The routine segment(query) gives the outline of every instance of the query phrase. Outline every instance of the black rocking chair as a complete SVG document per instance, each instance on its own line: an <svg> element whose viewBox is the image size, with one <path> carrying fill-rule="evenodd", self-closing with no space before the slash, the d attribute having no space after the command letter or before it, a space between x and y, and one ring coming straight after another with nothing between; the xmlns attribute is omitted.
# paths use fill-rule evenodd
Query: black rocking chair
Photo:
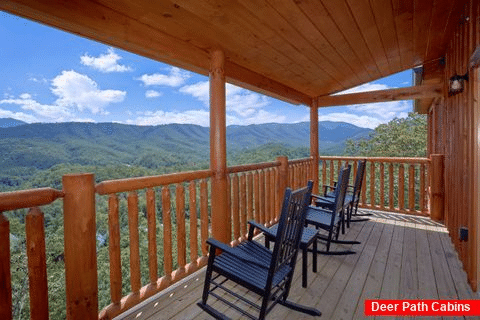
<svg viewBox="0 0 480 320"><path fill-rule="evenodd" d="M316 238L326 241L326 251L316 251L319 253L330 255L338 255L353 254L356 252L351 250L339 251L330 251L330 247L331 243L348 244L358 244L361 242L355 241L348 241L338 240L341 225L344 220L345 208L344 201L349 179L351 165L349 165L340 169L339 177L339 181L336 186L334 193L334 197L332 209L309 206L307 210L306 224L310 224L316 227L327 231L328 235L326 236L319 234Z"/></svg>
<svg viewBox="0 0 480 320"><path fill-rule="evenodd" d="M287 300L291 285L302 231L304 226L306 209L311 197L312 184L310 181L307 187L292 192L287 187L284 198L275 244L272 252L264 246L252 240L255 227L250 224L248 240L233 248L214 239L206 240L210 245L210 251L202 299L198 304L205 311L217 319L229 319L206 302L211 295L251 319L257 319L257 317L239 307L240 301L232 302L225 298L221 294L217 294L216 290L220 289L245 303L248 307L252 306L259 311L258 319L264 319L267 313L278 303L295 310L314 316L322 315L318 310L293 303ZM242 295L234 292L225 285L228 279L261 296L263 300L260 305ZM223 250L221 254L217 255L217 249Z"/></svg>
<svg viewBox="0 0 480 320"><path fill-rule="evenodd" d="M361 192L363 182L365 174L366 160L364 159L359 161L356 175L354 185L348 185L347 192L345 196L345 203L348 207L346 222L347 227L349 227L351 222L355 222L368 221L368 218L352 219L352 217L368 216L373 214L365 213L367 214L358 214L358 208ZM334 192L328 192L329 187L331 189L336 187L324 185L325 190L323 196L311 195L315 200L316 205L322 207L331 208L335 197Z"/></svg>

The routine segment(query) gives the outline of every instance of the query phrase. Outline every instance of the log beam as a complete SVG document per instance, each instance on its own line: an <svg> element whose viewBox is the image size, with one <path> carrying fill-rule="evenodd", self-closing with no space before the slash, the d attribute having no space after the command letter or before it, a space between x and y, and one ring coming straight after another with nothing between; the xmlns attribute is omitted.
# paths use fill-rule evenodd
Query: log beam
<svg viewBox="0 0 480 320"><path fill-rule="evenodd" d="M336 95L324 96L318 98L318 107L336 106L371 103L405 100L421 99L430 98L442 97L444 96L442 84L435 84L431 85L425 85L400 88L356 93Z"/></svg>

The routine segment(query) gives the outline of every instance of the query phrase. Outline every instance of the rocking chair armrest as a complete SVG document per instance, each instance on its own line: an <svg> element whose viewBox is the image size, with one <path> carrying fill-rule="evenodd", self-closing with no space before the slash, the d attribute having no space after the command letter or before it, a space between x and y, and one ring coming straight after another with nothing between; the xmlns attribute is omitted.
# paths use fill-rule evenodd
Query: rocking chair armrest
<svg viewBox="0 0 480 320"><path fill-rule="evenodd" d="M210 251L211 252L215 252L215 249L219 249L236 257L240 259L257 265L264 268L268 268L270 266L265 264L260 261L252 259L250 256L237 249L219 241L213 238L209 238L206 242L211 246Z"/></svg>
<svg viewBox="0 0 480 320"><path fill-rule="evenodd" d="M249 220L248 223L250 225L249 232L249 240L251 234L253 238L253 232L255 228L260 229L260 231L265 233L269 233L269 228L265 227L263 224L257 223L257 222L253 220Z"/></svg>
<svg viewBox="0 0 480 320"><path fill-rule="evenodd" d="M334 190L336 187L336 183L335 181L333 186L329 185L323 185L324 191L324 195L326 195L328 191L328 189Z"/></svg>
<svg viewBox="0 0 480 320"><path fill-rule="evenodd" d="M326 202L333 203L334 203L334 198L327 197L313 194L311 194L311 196L312 198L321 200Z"/></svg>

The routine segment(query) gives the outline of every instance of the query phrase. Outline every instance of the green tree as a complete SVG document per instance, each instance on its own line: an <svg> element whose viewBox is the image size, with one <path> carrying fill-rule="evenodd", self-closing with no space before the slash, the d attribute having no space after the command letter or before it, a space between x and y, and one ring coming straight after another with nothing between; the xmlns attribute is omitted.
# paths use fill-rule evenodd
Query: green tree
<svg viewBox="0 0 480 320"><path fill-rule="evenodd" d="M345 153L350 156L371 156L394 157L426 157L427 135L427 120L426 116L411 112L407 118L395 118L388 123L379 125L370 135L369 138L355 141L347 139Z"/></svg>

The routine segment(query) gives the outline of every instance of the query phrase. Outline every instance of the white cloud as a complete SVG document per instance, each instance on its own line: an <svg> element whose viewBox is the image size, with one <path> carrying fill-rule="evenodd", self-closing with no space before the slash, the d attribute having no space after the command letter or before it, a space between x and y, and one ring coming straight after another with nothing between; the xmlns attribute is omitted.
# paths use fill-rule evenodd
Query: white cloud
<svg viewBox="0 0 480 320"><path fill-rule="evenodd" d="M8 99L0 100L0 104L5 104L16 105L20 106L23 110L27 110L32 111L38 116L36 117L30 114L18 113L14 113L10 111L13 115L9 116L10 117L29 122L35 122L39 120L38 115L41 119L56 122L64 121L68 119L74 115L65 107L57 105L48 105L42 104L32 99L30 94L26 93L20 95L20 97L16 99Z"/></svg>
<svg viewBox="0 0 480 320"><path fill-rule="evenodd" d="M226 103L227 113L231 114L233 119L238 119L243 124L260 123L255 119L262 117L266 114L271 115L273 119L284 119L268 112L262 109L270 104L269 98L236 86L231 84L226 84ZM209 81L203 81L194 84L185 86L180 88L179 91L192 96L205 104L207 107L209 103ZM275 122L274 120L270 120L266 122Z"/></svg>
<svg viewBox="0 0 480 320"><path fill-rule="evenodd" d="M37 119L35 116L21 112L14 112L9 110L1 109L0 107L0 118L11 118L23 121L28 123L32 123L37 121ZM0 100L0 104L4 103L4 100Z"/></svg>
<svg viewBox="0 0 480 320"><path fill-rule="evenodd" d="M333 95L351 94L352 93L364 92L382 90L390 89L394 88L384 84L366 83L353 88L352 88L339 92Z"/></svg>
<svg viewBox="0 0 480 320"><path fill-rule="evenodd" d="M113 72L122 72L131 71L132 69L131 67L123 65L116 63L122 58L114 52L113 48L109 48L107 54L101 54L100 56L96 57L89 56L88 54L84 54L81 58L81 63L84 65L89 66L96 70L106 73Z"/></svg>
<svg viewBox="0 0 480 320"><path fill-rule="evenodd" d="M163 93L153 90L147 90L145 94L146 98L156 98L161 96L162 94Z"/></svg>
<svg viewBox="0 0 480 320"><path fill-rule="evenodd" d="M142 115L134 120L127 120L126 123L128 124L145 125L156 125L173 123L190 124L196 124L201 126L208 127L209 125L209 112L205 110L188 110L184 112L166 112L162 110L160 110L153 112L149 111L145 112L138 112L137 114Z"/></svg>
<svg viewBox="0 0 480 320"><path fill-rule="evenodd" d="M150 74L145 74L136 79L143 82L145 86L150 86L154 85L163 86L178 87L184 84L187 79L191 77L190 72L180 69L176 67L171 67L168 75L159 73Z"/></svg>
<svg viewBox="0 0 480 320"><path fill-rule="evenodd" d="M126 95L126 91L114 90L100 90L96 82L91 79L87 76L83 75L72 70L70 71L64 71L52 80L52 86L51 90L58 98L55 103L59 106L71 108L74 107L80 111L87 110L91 111L93 114L104 113L104 108L111 103L115 103L122 102Z"/></svg>

